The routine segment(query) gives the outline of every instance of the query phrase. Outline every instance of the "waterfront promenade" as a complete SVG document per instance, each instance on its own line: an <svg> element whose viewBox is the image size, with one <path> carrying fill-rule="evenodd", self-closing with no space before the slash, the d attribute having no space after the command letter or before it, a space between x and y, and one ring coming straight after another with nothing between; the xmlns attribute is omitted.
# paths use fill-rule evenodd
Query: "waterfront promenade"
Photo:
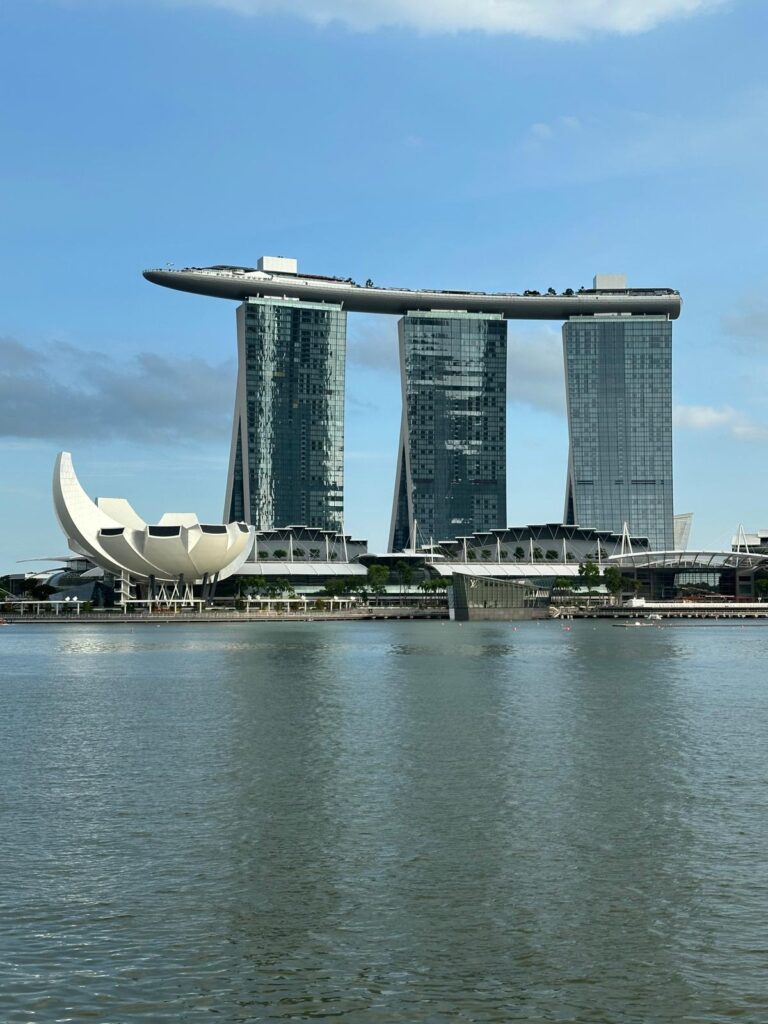
<svg viewBox="0 0 768 1024"><path fill-rule="evenodd" d="M43 605L32 606L23 613L6 613L0 620L8 624L26 625L45 624L68 625L111 625L122 626L140 623L171 624L197 623L201 624L318 621L449 620L449 608L438 606L349 606L339 609L317 610L309 604L286 610L276 608L244 611L224 610L129 612L77 612L70 610L56 614L36 610ZM582 619L634 621L640 622L659 619L669 621L700 620L704 621L757 620L768 623L768 602L715 602L668 601L664 602L646 602L641 608L622 605L550 606L552 620Z"/></svg>
<svg viewBox="0 0 768 1024"><path fill-rule="evenodd" d="M641 606L621 606L607 605L592 607L562 607L557 609L558 618L645 620L649 618L670 620L693 619L711 620L728 619L755 619L768 620L768 602L756 602L736 601L724 602L663 601L655 602L647 601Z"/></svg>
<svg viewBox="0 0 768 1024"><path fill-rule="evenodd" d="M276 611L164 612L142 613L138 612L124 613L119 612L48 614L39 613L7 614L2 617L8 625L33 625L37 624L130 626L138 623L149 624L206 624L235 623L324 621L424 620L449 618L447 608L433 607L423 608L405 607L371 607L349 608L339 611L299 610L287 612Z"/></svg>

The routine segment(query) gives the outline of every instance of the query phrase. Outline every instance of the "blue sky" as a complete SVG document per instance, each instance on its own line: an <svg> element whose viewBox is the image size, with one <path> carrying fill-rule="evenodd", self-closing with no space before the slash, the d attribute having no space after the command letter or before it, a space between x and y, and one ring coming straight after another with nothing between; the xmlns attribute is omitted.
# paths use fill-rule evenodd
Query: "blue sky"
<svg viewBox="0 0 768 1024"><path fill-rule="evenodd" d="M166 264L253 263L260 254L295 255L304 270L396 285L501 290L589 285L595 271L627 273L631 284L673 286L684 294L684 316L676 323L674 364L676 511L694 513L693 545L721 548L742 521L749 530L768 526L768 409L768 294L766 161L768 155L767 6L760 0L408 0L5 0L0 12L2 106L0 110L0 572L15 568L16 560L66 549L50 506L50 476L56 451L66 448L90 494L126 496L150 520L167 510L194 510L207 519L221 519L235 378L235 304L162 290L142 280L142 268ZM346 440L346 528L381 548L387 539L400 409L395 319L350 316ZM509 522L517 524L561 519L567 449L558 325L510 324Z"/></svg>

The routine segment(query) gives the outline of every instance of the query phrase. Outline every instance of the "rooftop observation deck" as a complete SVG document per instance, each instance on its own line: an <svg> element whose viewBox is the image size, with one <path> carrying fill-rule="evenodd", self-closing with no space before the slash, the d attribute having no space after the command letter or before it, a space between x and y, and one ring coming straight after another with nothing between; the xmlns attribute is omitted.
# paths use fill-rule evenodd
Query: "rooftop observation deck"
<svg viewBox="0 0 768 1024"><path fill-rule="evenodd" d="M272 272L246 267L214 266L205 268L159 269L145 270L143 276L150 282L174 289L219 298L241 301L248 298L268 298L335 304L351 312L403 315L411 311L460 311L477 314L498 314L506 319L563 320L571 317L605 314L659 315L675 319L681 314L681 296L671 288L569 289L560 294L551 290L544 294L533 291L518 293L492 293L452 290L425 290L405 288L378 287L371 282L361 285L352 280L302 273Z"/></svg>

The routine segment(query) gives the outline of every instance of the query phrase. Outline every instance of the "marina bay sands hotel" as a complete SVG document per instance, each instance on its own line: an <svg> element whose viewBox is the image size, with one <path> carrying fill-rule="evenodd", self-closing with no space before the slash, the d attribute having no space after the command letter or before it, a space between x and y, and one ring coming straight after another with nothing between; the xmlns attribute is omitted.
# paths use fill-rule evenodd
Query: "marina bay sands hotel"
<svg viewBox="0 0 768 1024"><path fill-rule="evenodd" d="M653 550L673 549L672 397L671 392L672 323L681 312L680 294L669 288L629 288L619 275L597 275L592 290L514 294L381 288L347 279L300 273L295 259L262 256L255 268L229 266L145 271L145 279L170 288L236 301L239 367L224 521L244 520L261 530L297 525L342 530L346 312L398 315L402 416L389 548L396 551L507 526L506 433L507 320L564 320L563 333L569 448L564 523L619 532L626 522L633 536L647 537Z"/></svg>

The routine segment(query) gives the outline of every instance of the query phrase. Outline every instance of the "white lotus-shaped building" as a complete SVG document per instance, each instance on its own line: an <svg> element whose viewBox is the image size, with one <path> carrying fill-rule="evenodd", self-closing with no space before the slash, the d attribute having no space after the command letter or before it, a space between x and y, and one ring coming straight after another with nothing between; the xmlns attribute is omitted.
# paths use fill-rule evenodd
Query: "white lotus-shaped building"
<svg viewBox="0 0 768 1024"><path fill-rule="evenodd" d="M194 513L165 513L157 525L148 525L124 498L102 498L92 501L82 487L75 473L70 452L61 452L57 457L53 479L53 496L55 512L72 550L87 556L104 569L118 576L128 575L137 581L178 582L182 579L186 585L224 579L236 572L246 560L253 542L253 528L243 523L201 524Z"/></svg>

